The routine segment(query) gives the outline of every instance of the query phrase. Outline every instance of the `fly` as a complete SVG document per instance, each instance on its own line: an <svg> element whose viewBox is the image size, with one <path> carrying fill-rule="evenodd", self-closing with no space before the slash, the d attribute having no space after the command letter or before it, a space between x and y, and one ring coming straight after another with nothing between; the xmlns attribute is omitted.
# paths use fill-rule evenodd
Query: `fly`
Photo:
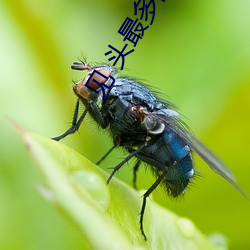
<svg viewBox="0 0 250 250"><path fill-rule="evenodd" d="M144 193L140 216L140 229L145 240L146 236L143 226L143 218L146 206L147 197L152 193L159 184L163 185L170 196L176 197L184 193L195 173L194 164L192 157L192 151L194 151L216 172L229 182L240 192L246 197L244 193L236 183L236 179L232 173L220 159L202 143L190 133L181 119L180 114L175 110L175 106L168 101L159 98L144 85L129 78L122 78L118 77L117 72L114 68L108 65L102 65L90 66L83 62L74 62L71 68L75 70L87 70L87 75L73 86L73 90L78 98L76 104L71 127L63 134L52 139L58 141L78 130L87 113L89 113L94 120L103 129L108 129L112 136L114 145L98 163L100 163L114 148L119 147L125 148L128 154L122 162L115 166L107 181L108 184L116 172L127 162L134 157L137 159L134 169L134 187L136 180L136 172L142 163L149 165L157 178L148 190ZM84 104L85 108L84 112L78 118L80 101ZM96 76L92 74L97 72Z"/></svg>

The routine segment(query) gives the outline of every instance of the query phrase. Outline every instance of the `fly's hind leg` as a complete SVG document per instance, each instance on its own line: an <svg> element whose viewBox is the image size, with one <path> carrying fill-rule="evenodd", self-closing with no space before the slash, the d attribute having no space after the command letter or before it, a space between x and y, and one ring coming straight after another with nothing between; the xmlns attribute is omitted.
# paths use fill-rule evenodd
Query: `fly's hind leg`
<svg viewBox="0 0 250 250"><path fill-rule="evenodd" d="M166 174L166 172L163 172L163 174L161 174L149 189L144 193L143 198L142 206L140 214L140 229L142 234L144 238L144 240L147 240L146 234L145 234L143 226L143 222L144 214L146 206L146 200L148 197L156 188L162 181L164 178Z"/></svg>

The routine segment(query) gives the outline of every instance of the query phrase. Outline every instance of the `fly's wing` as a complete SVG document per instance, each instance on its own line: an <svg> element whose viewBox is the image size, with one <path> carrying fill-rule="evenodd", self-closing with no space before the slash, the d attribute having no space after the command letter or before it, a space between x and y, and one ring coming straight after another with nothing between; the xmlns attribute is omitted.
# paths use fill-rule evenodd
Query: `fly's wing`
<svg viewBox="0 0 250 250"><path fill-rule="evenodd" d="M213 170L224 178L236 188L241 194L247 198L248 198L241 188L237 185L235 176L233 174L225 164L209 149L201 142L196 138L190 134L187 134L184 138L182 137L193 150L210 166Z"/></svg>
<svg viewBox="0 0 250 250"><path fill-rule="evenodd" d="M167 111L167 115L162 115L162 110L160 115L158 112L158 114L154 113L153 116L158 118L160 122L164 123L166 127L168 127L172 130L183 140L210 166L214 171L220 175L235 187L241 194L247 198L249 198L247 196L242 190L236 183L236 179L234 175L222 161L209 149L201 142L190 133L187 128L183 124L178 116L175 116L169 115L169 111Z"/></svg>

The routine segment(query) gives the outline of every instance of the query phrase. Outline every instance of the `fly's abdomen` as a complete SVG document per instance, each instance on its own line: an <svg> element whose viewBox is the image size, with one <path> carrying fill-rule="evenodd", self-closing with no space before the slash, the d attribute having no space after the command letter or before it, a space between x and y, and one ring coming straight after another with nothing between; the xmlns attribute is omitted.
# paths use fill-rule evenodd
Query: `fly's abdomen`
<svg viewBox="0 0 250 250"><path fill-rule="evenodd" d="M165 172L165 177L162 183L165 187L167 191L170 195L175 197L183 193L190 182L190 178L194 175L193 162L190 147L182 140L171 130L165 129L163 133L156 136L148 146L143 149L137 156L137 157L151 165L154 173L159 176Z"/></svg>
<svg viewBox="0 0 250 250"><path fill-rule="evenodd" d="M168 164L168 168L166 176L163 183L167 190L169 194L175 197L181 194L183 194L189 183L191 178L194 174L193 163L190 147L173 132L170 130L165 133L165 138L168 143L168 152L170 155L170 160Z"/></svg>
<svg viewBox="0 0 250 250"><path fill-rule="evenodd" d="M170 166L167 171L166 177L163 181L163 185L164 185L169 195L176 197L184 193L185 190L190 182L190 178L192 177L194 173L193 166L192 158L191 154L189 154L179 161L176 161L169 165Z"/></svg>

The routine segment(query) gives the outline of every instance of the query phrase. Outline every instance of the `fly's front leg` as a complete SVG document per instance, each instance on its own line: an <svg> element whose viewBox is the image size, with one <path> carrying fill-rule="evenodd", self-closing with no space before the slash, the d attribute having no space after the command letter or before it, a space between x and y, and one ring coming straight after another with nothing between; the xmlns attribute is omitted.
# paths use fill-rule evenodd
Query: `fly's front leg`
<svg viewBox="0 0 250 250"><path fill-rule="evenodd" d="M70 134L75 133L79 128L88 111L92 116L98 123L103 128L107 127L108 124L107 123L106 117L101 111L97 104L93 101L91 100L86 106L86 108L80 117L78 121L77 118L78 120L79 107L80 101L78 98L75 108L72 123L71 127L64 133L61 135L57 137L51 138L54 140L58 141L62 139Z"/></svg>
<svg viewBox="0 0 250 250"><path fill-rule="evenodd" d="M80 104L79 98L76 103L71 127L64 133L62 135L52 138L54 140L58 141L64 138L70 134L75 133L79 128L82 122L88 111L88 105L80 117L78 121L79 106L79 102Z"/></svg>
<svg viewBox="0 0 250 250"><path fill-rule="evenodd" d="M91 100L90 102L89 100L89 112L91 115L95 120L103 129L107 127L108 124L106 116L100 109L96 102L95 102Z"/></svg>

